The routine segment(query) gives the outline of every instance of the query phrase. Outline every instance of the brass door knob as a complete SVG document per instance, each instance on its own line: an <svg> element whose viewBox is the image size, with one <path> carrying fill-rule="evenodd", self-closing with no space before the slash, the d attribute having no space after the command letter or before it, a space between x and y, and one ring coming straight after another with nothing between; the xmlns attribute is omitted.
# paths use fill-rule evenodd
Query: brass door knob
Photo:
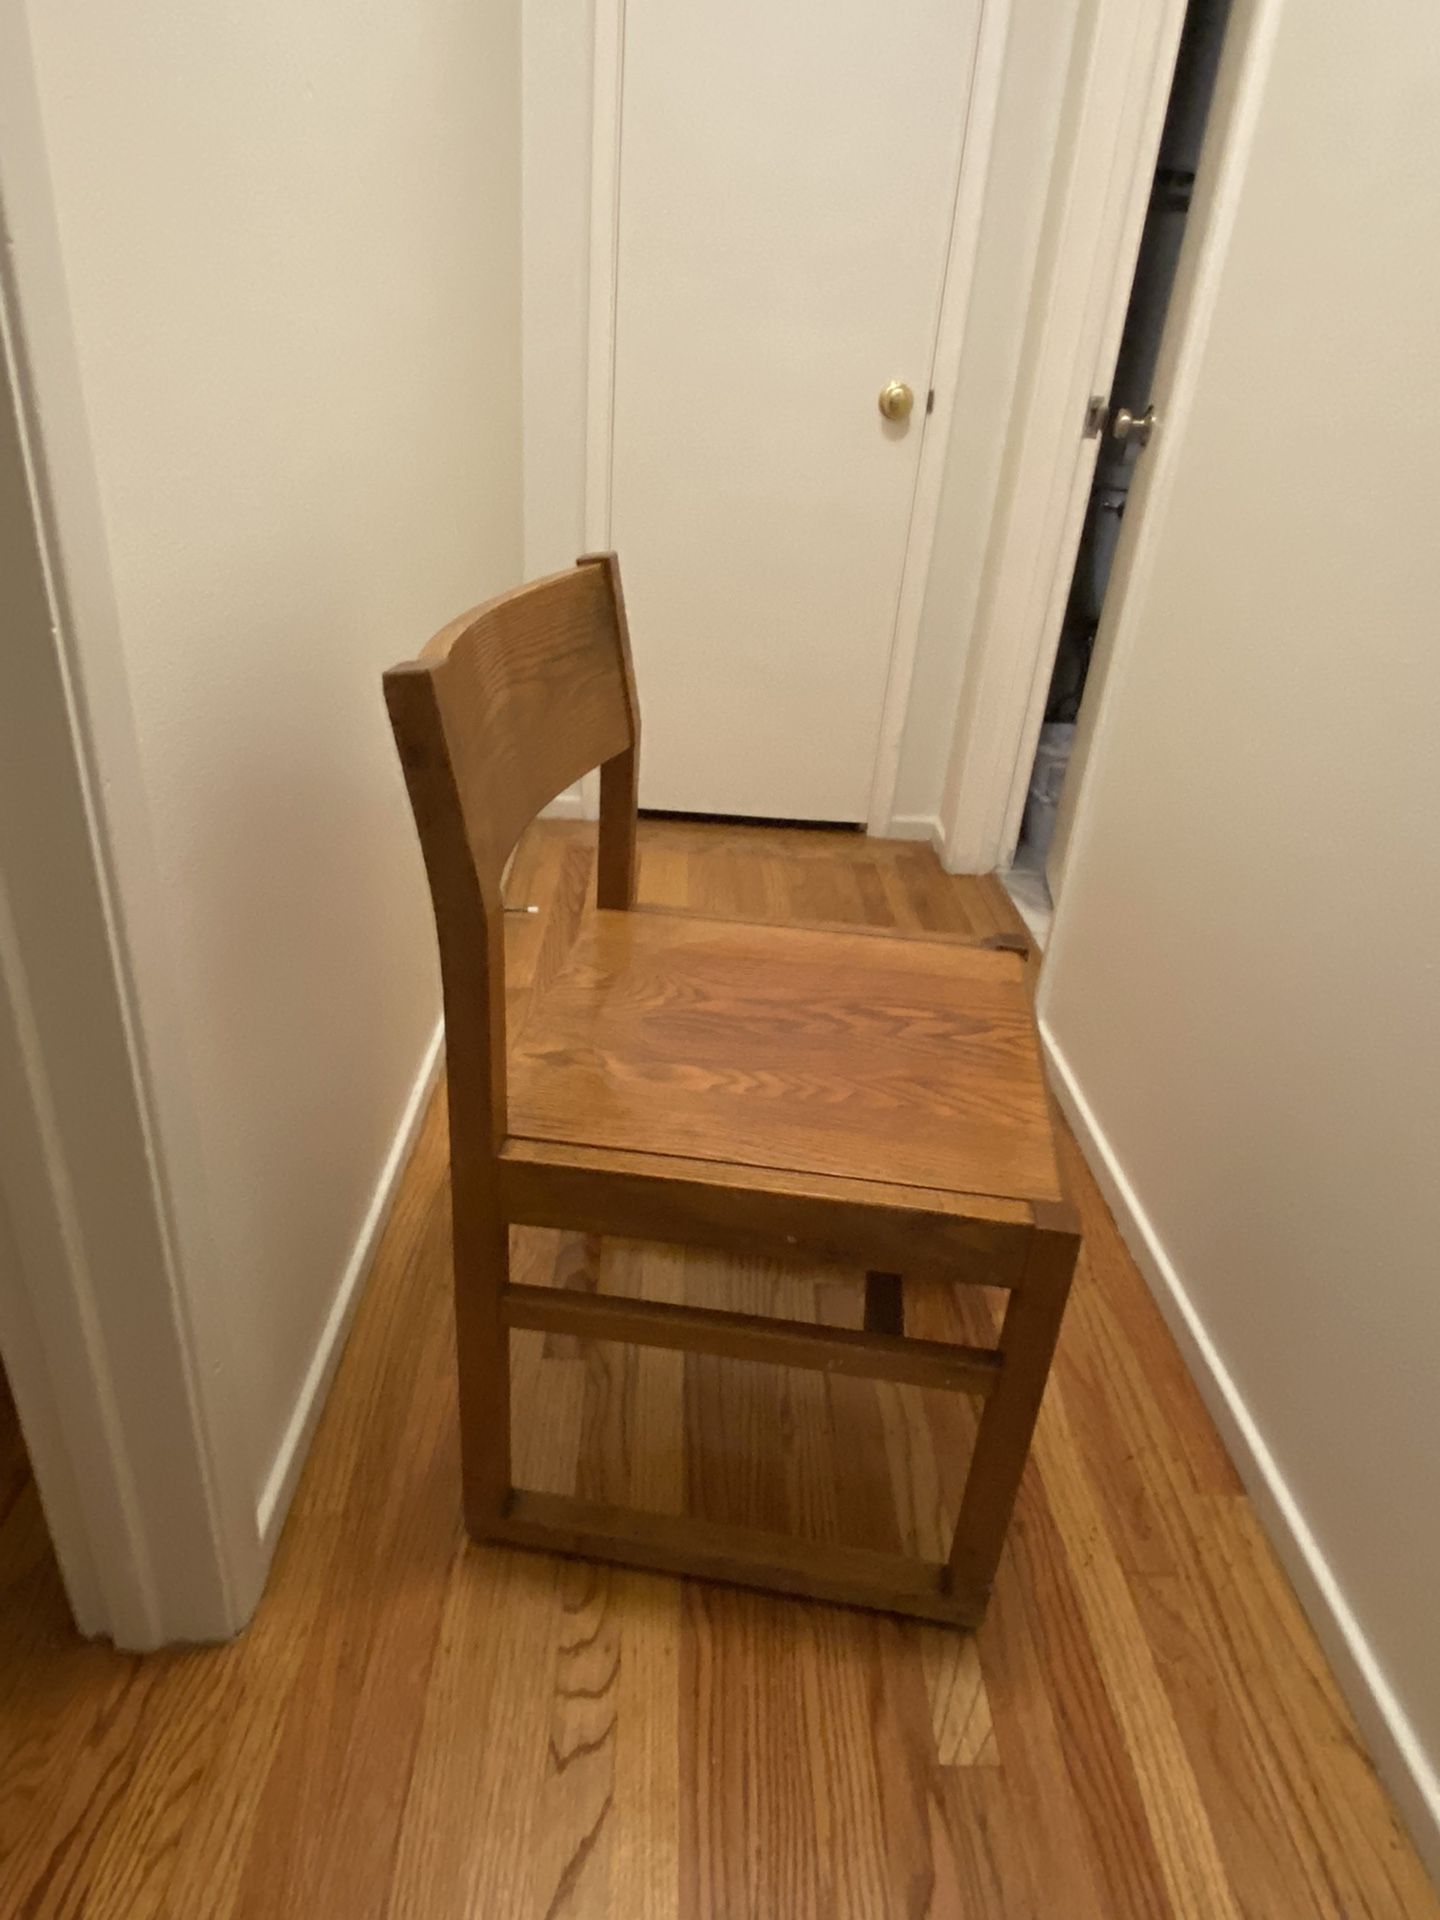
<svg viewBox="0 0 1440 1920"><path fill-rule="evenodd" d="M911 413L914 403L914 395L910 386L901 380L890 381L881 391L878 400L879 409L884 418L893 422L903 422Z"/></svg>

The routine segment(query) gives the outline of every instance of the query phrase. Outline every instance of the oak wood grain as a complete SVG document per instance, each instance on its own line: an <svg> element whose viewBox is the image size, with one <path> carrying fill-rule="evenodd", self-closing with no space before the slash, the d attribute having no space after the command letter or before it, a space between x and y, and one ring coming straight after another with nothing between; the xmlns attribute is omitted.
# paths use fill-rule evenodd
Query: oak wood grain
<svg viewBox="0 0 1440 1920"><path fill-rule="evenodd" d="M32 1487L22 1477L0 1522L0 1912L36 1920L349 1919L355 1908L418 1920L444 1915L748 1920L863 1913L866 1920L1168 1920L1180 1912L1234 1912L1255 1920L1437 1920L1438 1903L1161 1317L1070 1142L1061 1142L1087 1238L987 1620L975 1634L464 1542L459 1518L444 1100L431 1111L399 1194L255 1623L236 1644L138 1660L75 1638ZM919 1389L640 1349L617 1377L594 1363L609 1345L512 1335L515 1472L544 1491L576 1493L583 1459L592 1499L832 1535L842 1519L874 1550L942 1553L974 1439L975 1402ZM654 901L787 916L883 915L979 934L1008 912L986 884L943 876L928 849L837 834L641 825L638 885ZM586 1290L753 1313L764 1299L818 1325L859 1326L864 1275L606 1240ZM593 872L593 830L546 822L523 844L510 881L545 907L506 928L517 983L547 942L538 919L566 912ZM922 1338L980 1342L1006 1296L907 1286L907 1312ZM515 1232L511 1270L523 1285L561 1284L578 1260L557 1231ZM762 1473L745 1441L763 1434L783 1443ZM357 1847L377 1890L358 1889L347 1860Z"/></svg>
<svg viewBox="0 0 1440 1920"><path fill-rule="evenodd" d="M1044 1087L1020 958L962 943L941 944L642 912L596 915L586 926L511 1054L509 1131L516 1138L599 1144L614 1148L1024 1200L1060 1200Z"/></svg>

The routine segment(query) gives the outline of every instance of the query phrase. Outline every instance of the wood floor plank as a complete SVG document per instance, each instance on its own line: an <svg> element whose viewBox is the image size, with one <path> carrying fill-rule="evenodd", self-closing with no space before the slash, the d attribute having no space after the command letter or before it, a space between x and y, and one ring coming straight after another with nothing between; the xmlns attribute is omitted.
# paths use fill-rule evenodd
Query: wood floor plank
<svg viewBox="0 0 1440 1920"><path fill-rule="evenodd" d="M944 1770L933 1772L929 1799L930 1849L934 1879L930 1899L922 1911L928 1920L948 1920L948 1916L996 1915L1008 1920L1049 1920L1050 1914L1083 1910L1068 1893L1064 1907L1053 1906L1036 1890L1032 1860L1013 1818L1011 1797L1000 1776L983 1770Z"/></svg>
<svg viewBox="0 0 1440 1920"><path fill-rule="evenodd" d="M758 1920L763 1913L784 1912L798 1920L820 1920L820 1867L796 1654L805 1608L762 1596L694 1584L686 1586L680 1679L682 1794L680 1913L700 1920Z"/></svg>
<svg viewBox="0 0 1440 1920"><path fill-rule="evenodd" d="M937 1761L942 1767L994 1766L1000 1763L976 1637L939 1629L921 1628L921 1654Z"/></svg>
<svg viewBox="0 0 1440 1920"><path fill-rule="evenodd" d="M30 1719L22 1739L8 1741L3 1776L6 1785L4 1815L0 1822L0 1912L30 1912L47 1920L83 1913L99 1836L115 1817L126 1796L149 1713L150 1696L161 1680L136 1657L93 1668L66 1697L53 1699L51 1714Z"/></svg>
<svg viewBox="0 0 1440 1920"><path fill-rule="evenodd" d="M1335 1684L1251 1510L1244 1499L1208 1498L1191 1520L1198 1549L1180 1580L1164 1583L1168 1620L1157 1618L1156 1582L1141 1582L1148 1634L1165 1652L1165 1676L1216 1832L1227 1852L1244 1914L1264 1913L1266 1900L1287 1898L1322 1920L1377 1920L1381 1914L1428 1912L1425 1879L1341 1706Z"/></svg>
<svg viewBox="0 0 1440 1920"><path fill-rule="evenodd" d="M1023 1833L1026 1868L1039 1914L1063 1914L1070 1920L1110 1920L1113 1902L1101 1884L1102 1862L1096 1859L1082 1812L1083 1764L1060 1718L1065 1706L1051 1696L1049 1677L1036 1649L1034 1610L1022 1563L1013 1556L1001 1563L989 1613L976 1638L992 1716L1009 1820ZM1016 1527L1023 1521L1023 1489Z"/></svg>
<svg viewBox="0 0 1440 1920"><path fill-rule="evenodd" d="M634 1920L669 1920L679 1911L681 1800L679 1722L681 1591L678 1581L615 1569L611 1572L620 1636L613 1773L613 1821L609 1860L610 1913L636 1916ZM661 1512L680 1512L683 1506L683 1469L677 1439L683 1423L683 1355L649 1348L636 1353L625 1431L628 1452L625 1497L631 1504ZM683 1294L683 1258L614 1242L606 1251L604 1285L649 1299L673 1299Z"/></svg>
<svg viewBox="0 0 1440 1920"><path fill-rule="evenodd" d="M1073 1564L1050 1507L1049 1491L1040 1474L1034 1474L1016 1516L1011 1543L1017 1582L1023 1582L1030 1638L1046 1695L1053 1707L1059 1749L1070 1776L1074 1808L1085 1835L1106 1914L1116 1920L1143 1920L1176 1912L1161 1861L1140 1770L1143 1764L1095 1647Z"/></svg>
<svg viewBox="0 0 1440 1920"><path fill-rule="evenodd" d="M1424 1913L1434 1896L1342 1705L1335 1682L1248 1501L1224 1507L1221 1551L1213 1565L1213 1590L1222 1597L1233 1589L1244 1630L1236 1636L1243 1673L1242 1686L1252 1702L1269 1700L1267 1725L1274 1742L1273 1774L1283 1806L1299 1810L1298 1831L1307 1837L1312 1881L1335 1889L1337 1911L1369 1920L1389 1912Z"/></svg>
<svg viewBox="0 0 1440 1920"><path fill-rule="evenodd" d="M446 1576L460 1539L451 1497L458 1460L444 1394L453 1370L453 1342L438 1312L427 1321L405 1395L386 1394L385 1451L352 1491L342 1517L348 1552L331 1555L304 1658L305 1684L292 1695L256 1818L255 1841L235 1909L236 1920L274 1914L288 1902L303 1910L344 1912L362 1920L384 1913L443 1608Z"/></svg>
<svg viewBox="0 0 1440 1920"><path fill-rule="evenodd" d="M620 1654L613 1775L613 1827L609 1859L610 1912L647 1920L671 1920L680 1910L682 1799L679 1707L682 1624L681 1584L661 1577L612 1570L620 1628Z"/></svg>
<svg viewBox="0 0 1440 1920"><path fill-rule="evenodd" d="M820 1909L840 1920L867 1920L890 1905L892 1861L887 1847L878 1775L885 1756L877 1750L870 1704L875 1672L875 1625L848 1610L810 1606L802 1616L808 1630L800 1636L799 1679L817 1845ZM776 1885L769 1910L782 1910L786 1888Z"/></svg>
<svg viewBox="0 0 1440 1920"><path fill-rule="evenodd" d="M490 1548L458 1552L447 1587L437 1655L426 1691L425 1710L387 1909L394 1920L433 1920L434 1915L526 1914L531 1898L529 1863L533 1825L548 1761L551 1704L561 1615L558 1566L531 1555Z"/></svg>
<svg viewBox="0 0 1440 1920"><path fill-rule="evenodd" d="M573 1561L558 1571L559 1610L553 1693L550 1701L548 1751L529 1833L527 1891L521 1911L539 1914L603 1915L609 1908L621 1631L614 1604L614 1575L611 1569Z"/></svg>
<svg viewBox="0 0 1440 1920"><path fill-rule="evenodd" d="M1125 1738L1173 1913L1181 1920L1231 1920L1236 1914L1234 1897L1158 1668L1065 1417L1057 1383L1051 1382L1043 1428L1036 1426L1035 1457L1069 1562L1089 1638L1112 1707Z"/></svg>
<svg viewBox="0 0 1440 1920"><path fill-rule="evenodd" d="M235 1646L136 1659L74 1639L16 1431L0 1401L0 1914L31 1920L351 1920L367 1914L414 1920L776 1920L1175 1920L1440 1920L1437 1903L1179 1354L1071 1142L1061 1145L1088 1242L987 1622L976 1635L464 1542L459 1517L443 1098L435 1100L400 1191L255 1624ZM828 1544L942 1556L975 1430L966 1397L525 1331L512 1337L516 1474L538 1491L789 1530ZM837 832L647 822L640 832L641 897L692 910L984 935L1017 924L998 885L943 876L929 848ZM512 1273L521 1283L857 1326L861 1274L523 1229L512 1237ZM514 1014L563 960L593 879L593 829L546 821L519 848L506 896L541 911L509 918ZM996 1294L916 1279L906 1286L906 1320L921 1337L981 1345L994 1334Z"/></svg>
<svg viewBox="0 0 1440 1920"><path fill-rule="evenodd" d="M1164 1684L1241 1913L1249 1920L1303 1905L1306 1912L1332 1919L1338 1910L1327 1894L1317 1904L1307 1884L1320 1864L1318 1854L1300 1842L1293 1820L1285 1818L1285 1797L1271 1777L1265 1691L1252 1710L1222 1696L1214 1681L1221 1671L1240 1683L1239 1669L1225 1652L1218 1655L1198 1611L1194 1586L1184 1573L1132 1575L1131 1584L1147 1639L1156 1650Z"/></svg>
<svg viewBox="0 0 1440 1920"><path fill-rule="evenodd" d="M129 1743L135 1764L122 1792L114 1797L110 1816L98 1830L92 1855L72 1887L72 1905L55 1911L122 1913L134 1920L156 1920L181 1910L199 1891L179 1872L197 1819L207 1811L216 1770L237 1758L236 1722L244 1716L247 1733L256 1729L245 1709L244 1685L247 1656L236 1651L222 1668L209 1649L175 1656ZM205 1911L221 1915L239 1878L240 1858L221 1855L207 1879ZM266 1726L261 1743L245 1742L247 1753L264 1771L274 1733ZM73 1863L82 1858L72 1839L69 1849Z"/></svg>
<svg viewBox="0 0 1440 1920"><path fill-rule="evenodd" d="M302 1531L291 1527L281 1545L265 1606L237 1649L234 1690L221 1691L218 1673L209 1674L209 1686L197 1687L199 1711L209 1716L217 1732L217 1744L199 1777L158 1912L166 1917L202 1911L215 1920L233 1920L259 1839L258 1828L266 1785L290 1706L305 1674L312 1625L324 1585L322 1569L340 1563L349 1544L342 1520L317 1514ZM98 1878L94 1912L106 1915L130 1914L129 1896L105 1904ZM135 1843L125 1837L117 1847L116 1878L129 1871ZM212 1656L202 1651L195 1659L205 1665Z"/></svg>

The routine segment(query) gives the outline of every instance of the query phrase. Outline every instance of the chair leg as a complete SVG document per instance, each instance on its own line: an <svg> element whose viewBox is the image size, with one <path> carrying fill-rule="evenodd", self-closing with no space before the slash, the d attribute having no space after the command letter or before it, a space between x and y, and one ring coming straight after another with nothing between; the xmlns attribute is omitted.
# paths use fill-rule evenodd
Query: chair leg
<svg viewBox="0 0 1440 1920"><path fill-rule="evenodd" d="M509 1226L487 1195L473 1191L462 1200L457 1192L454 1236L455 1296L463 1498L467 1529L475 1539L494 1539L512 1495L509 1334L501 1312L502 1291L509 1277Z"/></svg>
<svg viewBox="0 0 1440 1920"><path fill-rule="evenodd" d="M1036 1229L1019 1287L1010 1296L999 1340L1002 1369L984 1405L949 1560L947 1590L958 1603L969 1603L977 1623L984 1611L1006 1535L1047 1379L1079 1248L1079 1235L1067 1229Z"/></svg>
<svg viewBox="0 0 1440 1920"><path fill-rule="evenodd" d="M901 1275L879 1271L871 1271L866 1273L863 1324L866 1332L900 1336L904 1333L903 1295Z"/></svg>

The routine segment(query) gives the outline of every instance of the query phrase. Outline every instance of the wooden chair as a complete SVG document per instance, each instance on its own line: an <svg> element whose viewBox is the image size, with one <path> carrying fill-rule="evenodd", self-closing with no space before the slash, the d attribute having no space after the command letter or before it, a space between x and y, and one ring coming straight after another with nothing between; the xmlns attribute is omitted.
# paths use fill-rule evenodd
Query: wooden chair
<svg viewBox="0 0 1440 1920"><path fill-rule="evenodd" d="M618 562L603 554L463 615L384 684L427 868L439 937L447 1034L464 1507L473 1536L968 1625L982 1618L1016 1494L1078 1251L1074 1218L1063 1199L1022 954L949 937L741 923L635 906L638 714ZM544 1329L963 1391L985 1399L949 1562L937 1563L515 1489L509 1460L509 1328ZM512 1224L795 1256L867 1270L863 1331L513 1283L507 1277ZM542 806L598 763L601 773L597 908L506 1049L502 875L509 852ZM994 1350L905 1337L900 1275L1002 1286L1010 1293Z"/></svg>

